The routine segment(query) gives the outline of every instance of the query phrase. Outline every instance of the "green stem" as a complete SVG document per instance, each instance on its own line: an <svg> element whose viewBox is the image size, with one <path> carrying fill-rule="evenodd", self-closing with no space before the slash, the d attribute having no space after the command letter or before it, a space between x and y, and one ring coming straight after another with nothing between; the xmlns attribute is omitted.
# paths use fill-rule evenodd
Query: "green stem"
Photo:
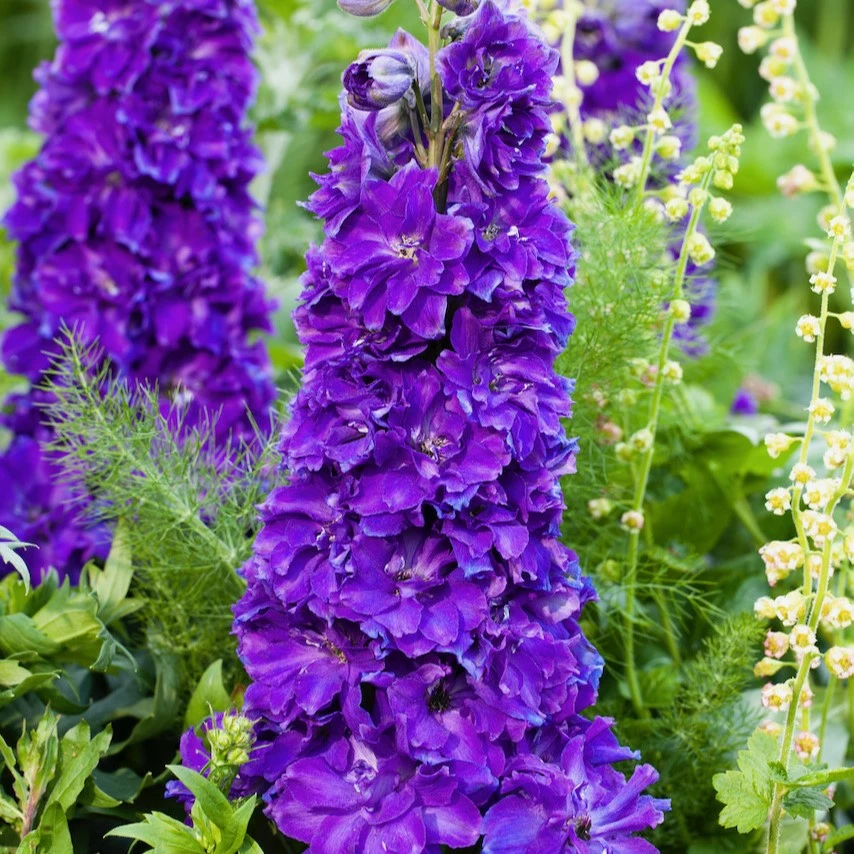
<svg viewBox="0 0 854 854"><path fill-rule="evenodd" d="M670 51L665 61L660 78L655 85L655 96L651 113L661 109L664 99L664 94L677 58L684 46L693 24L687 17L681 27ZM646 186L651 166L653 150L656 132L653 127L647 126L641 162L641 168L637 186L635 203L638 207L643 203L646 190Z"/></svg>
<svg viewBox="0 0 854 854"><path fill-rule="evenodd" d="M578 90L575 69L574 51L577 23L577 15L575 3L569 3L566 10L568 18L568 23L561 42L561 65L564 78L567 82L569 90L573 93ZM583 134L582 120L580 113L580 106L577 98L573 98L570 103L564 104L568 118L572 138L573 152L580 172L586 176L590 165Z"/></svg>
<svg viewBox="0 0 854 854"><path fill-rule="evenodd" d="M805 654L799 664L793 688L793 695L787 714L786 723L780 747L779 761L787 772L790 762L795 725L804 685L808 677L813 654ZM807 625L813 632L817 630L823 604L828 591L830 575L832 545L831 540L827 539L822 550L822 561L817 590L811 608ZM784 783L775 783L772 799L767 854L779 854L781 841L782 819L782 802L787 789ZM843 471L840 487L829 503L827 510L828 515L832 515L839 501L850 485L854 466L854 456L850 452Z"/></svg>
<svg viewBox="0 0 854 854"><path fill-rule="evenodd" d="M642 457L631 509L642 514L653 460L664 389L664 368L667 362L675 325L674 316L668 312L662 336L649 415L648 428L652 435L652 441ZM639 687L635 658L635 616L637 577L639 554L639 532L633 530L630 534L625 586L626 598L624 613L625 635L626 674L631 700L636 713L643 717L648 716ZM688 261L688 246L698 227L703 204L693 208L683 241L676 270L671 300L680 299L682 296ZM710 169L703 178L701 189L707 196L714 171Z"/></svg>

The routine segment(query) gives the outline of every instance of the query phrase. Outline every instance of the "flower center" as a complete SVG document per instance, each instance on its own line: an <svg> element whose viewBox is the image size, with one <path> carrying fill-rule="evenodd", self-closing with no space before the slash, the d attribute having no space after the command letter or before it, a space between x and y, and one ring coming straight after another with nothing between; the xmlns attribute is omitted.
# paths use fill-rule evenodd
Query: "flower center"
<svg viewBox="0 0 854 854"><path fill-rule="evenodd" d="M433 688L428 697L428 709L434 713L438 713L446 711L451 705L451 696L444 684L442 683Z"/></svg>
<svg viewBox="0 0 854 854"><path fill-rule="evenodd" d="M394 245L394 249L400 257L413 260L417 260L417 253L421 246L421 238L416 236L411 236L403 235L398 238Z"/></svg>

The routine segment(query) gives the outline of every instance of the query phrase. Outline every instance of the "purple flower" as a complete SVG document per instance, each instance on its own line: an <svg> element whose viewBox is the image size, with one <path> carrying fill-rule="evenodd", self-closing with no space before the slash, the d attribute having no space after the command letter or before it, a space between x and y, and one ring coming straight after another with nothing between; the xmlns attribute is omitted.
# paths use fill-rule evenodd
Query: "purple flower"
<svg viewBox="0 0 854 854"><path fill-rule="evenodd" d="M345 299L351 309L361 313L368 330L380 330L386 323L387 313L398 316L411 331L423 338L436 338L443 332L448 295L461 294L467 282L463 259L471 242L471 223L466 219L437 213L432 196L437 176L433 170L421 170L413 162L400 170L388 181L366 182L362 189L359 208L327 243L326 252L332 278L332 290Z"/></svg>
<svg viewBox="0 0 854 854"><path fill-rule="evenodd" d="M438 0L439 4L455 14L462 16L466 16L472 14L477 8L479 4L479 0Z"/></svg>
<svg viewBox="0 0 854 854"><path fill-rule="evenodd" d="M55 58L36 72L42 87L31 105L31 125L46 136L40 154L14 177L18 199L5 218L11 237L18 241L17 268L9 307L24 319L4 336L1 355L8 370L25 376L34 388L41 382L63 324L74 328L85 343L97 340L121 377L159 385L166 399L182 409L188 426L214 416L219 440L254 436L253 422L266 426L275 392L264 344L250 340L257 330L270 332L270 305L253 273L260 226L248 187L262 165L245 118L257 81L249 52L257 26L253 5L245 0L143 0L139 2L62 0L54 5L59 46ZM42 548L38 560L74 577L84 559L103 550L105 537L96 544L67 507L67 495L55 484L56 468L44 453L33 467L39 474L27 495L0 505L0 523L30 537ZM50 437L35 414L36 392L10 401L3 423L19 436L7 454L19 454L24 438L42 442Z"/></svg>
<svg viewBox="0 0 854 854"><path fill-rule="evenodd" d="M654 777L644 769L628 783L610 764L633 756L579 714L595 702L603 662L578 627L581 610L594 594L573 553L559 542L563 498L558 479L574 470L576 443L565 434L572 385L555 374L555 362L574 326L563 295L574 271L569 224L549 196L542 157L555 57L523 17L486 0L436 58L445 94L448 170L427 169L407 126L342 104L342 146L330 154L330 169L308 207L325 220L326 240L310 252L296 325L306 350L304 379L281 440L287 479L274 488L261 510L264 525L244 572L248 591L235 609L235 631L248 676L247 709L257 719L258 760L245 767L241 783L264 794L267 814L285 835L307 842L312 853L425 851L498 844L508 822L543 854L587 835L591 851L644 849L635 834L659 822L664 805L639 793ZM395 36L416 57L411 37Z"/></svg>
<svg viewBox="0 0 854 854"><path fill-rule="evenodd" d="M416 70L410 58L402 51L386 49L377 51L363 51L356 62L350 65L344 74L343 80L344 86L348 93L348 101L355 108L365 110L379 110L401 100L411 89L415 78Z"/></svg>

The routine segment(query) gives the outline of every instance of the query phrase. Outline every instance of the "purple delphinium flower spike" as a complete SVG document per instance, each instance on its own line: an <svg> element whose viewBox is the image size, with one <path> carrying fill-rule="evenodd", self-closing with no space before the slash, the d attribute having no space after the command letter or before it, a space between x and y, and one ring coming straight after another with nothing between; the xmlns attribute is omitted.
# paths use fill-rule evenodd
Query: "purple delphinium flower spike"
<svg viewBox="0 0 854 854"><path fill-rule="evenodd" d="M633 755L617 745L606 720L579 717L594 703L603 661L578 628L581 609L594 595L573 554L558 541L564 502L558 479L573 470L576 446L565 434L571 387L553 368L574 326L563 296L574 268L569 223L549 196L543 157L549 126L551 80L558 58L521 14L485 0L471 16L456 22L457 37L438 52L450 169L431 168L408 122L389 123L380 111L360 111L343 99L342 144L308 207L325 220L326 240L310 252L296 324L306 352L304 379L281 443L289 480L272 491L262 509L264 525L244 573L249 587L235 610L240 655L252 682L246 693L246 713L257 720L255 751L240 780L264 795L267 814L285 835L309 843L311 853L439 851L482 843L488 851L650 851L636 833L660 823L668 804L641 793L657 774L643 765L629 781L610 765ZM530 847L506 846L511 823Z"/></svg>
<svg viewBox="0 0 854 854"><path fill-rule="evenodd" d="M11 307L23 320L3 337L2 358L8 370L25 377L34 389L41 381L64 323L87 342L97 340L121 376L158 385L165 397L186 411L186 424L216 415L218 438L250 436L253 418L264 428L275 392L265 347L251 338L254 330L270 331L271 306L253 272L261 224L248 188L262 164L245 117L257 83L250 52L257 25L253 0L96 0L57 0L54 17L60 44L53 62L43 64L36 75L42 87L31 104L30 125L46 137L40 154L16 175L17 201L6 216L6 225L19 246ZM11 447L0 457L0 480L11 485L0 498L0 523L41 548L29 557L36 576L49 566L73 577L84 561L106 547L103 536L81 526L49 459L37 449L50 435L38 416L39 390L8 399L2 423L13 432ZM23 463L31 474L22 480L18 472Z"/></svg>

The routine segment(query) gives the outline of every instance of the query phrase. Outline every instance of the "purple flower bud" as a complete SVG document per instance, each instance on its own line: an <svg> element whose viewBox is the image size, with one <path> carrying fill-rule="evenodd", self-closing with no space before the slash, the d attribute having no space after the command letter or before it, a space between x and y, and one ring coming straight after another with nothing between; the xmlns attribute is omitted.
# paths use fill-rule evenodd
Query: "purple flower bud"
<svg viewBox="0 0 854 854"><path fill-rule="evenodd" d="M348 94L348 101L355 108L365 110L380 110L397 102L409 91L415 78L415 68L410 58L405 52L391 49L385 49L374 51L363 51L356 62L351 64L344 73L343 82Z"/></svg>
<svg viewBox="0 0 854 854"><path fill-rule="evenodd" d="M472 14L477 8L479 4L479 0L438 0L439 4L446 9L460 16L466 16Z"/></svg>
<svg viewBox="0 0 854 854"><path fill-rule="evenodd" d="M338 0L339 7L344 11L350 14L361 17L372 17L380 14L392 5L394 0Z"/></svg>

